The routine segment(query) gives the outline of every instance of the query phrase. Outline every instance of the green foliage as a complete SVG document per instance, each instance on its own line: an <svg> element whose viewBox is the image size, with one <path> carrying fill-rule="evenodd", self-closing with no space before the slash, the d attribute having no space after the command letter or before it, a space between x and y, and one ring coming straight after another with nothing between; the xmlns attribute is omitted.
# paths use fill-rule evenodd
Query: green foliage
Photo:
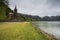
<svg viewBox="0 0 60 40"><path fill-rule="evenodd" d="M31 21L31 18L26 18L25 17L26 21Z"/></svg>
<svg viewBox="0 0 60 40"><path fill-rule="evenodd" d="M19 13L18 16L19 14L19 18L23 18L25 21L40 21L42 19L38 16L36 16L24 14ZM20 16L21 16L22 17L20 17Z"/></svg>
<svg viewBox="0 0 60 40"><path fill-rule="evenodd" d="M7 18L6 15L6 11L8 7L8 0L0 0L0 20L5 20Z"/></svg>
<svg viewBox="0 0 60 40"><path fill-rule="evenodd" d="M0 5L4 5L2 4L6 5L9 5L9 1L7 0L0 0Z"/></svg>
<svg viewBox="0 0 60 40"><path fill-rule="evenodd" d="M1 6L0 9L0 18L1 20L6 19L6 8L8 7L4 6Z"/></svg>
<svg viewBox="0 0 60 40"><path fill-rule="evenodd" d="M22 21L25 21L25 19L22 15L18 14L18 19Z"/></svg>

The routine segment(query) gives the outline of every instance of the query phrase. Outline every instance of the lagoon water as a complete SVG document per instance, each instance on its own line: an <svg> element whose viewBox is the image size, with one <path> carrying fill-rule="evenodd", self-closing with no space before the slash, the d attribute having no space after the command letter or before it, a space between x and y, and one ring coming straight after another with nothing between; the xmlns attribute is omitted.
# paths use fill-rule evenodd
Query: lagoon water
<svg viewBox="0 0 60 40"><path fill-rule="evenodd" d="M60 22L59 21L57 22L58 21L52 22L48 22L44 21L46 22L34 22L34 24L42 30L48 33L52 34L59 40L60 40Z"/></svg>

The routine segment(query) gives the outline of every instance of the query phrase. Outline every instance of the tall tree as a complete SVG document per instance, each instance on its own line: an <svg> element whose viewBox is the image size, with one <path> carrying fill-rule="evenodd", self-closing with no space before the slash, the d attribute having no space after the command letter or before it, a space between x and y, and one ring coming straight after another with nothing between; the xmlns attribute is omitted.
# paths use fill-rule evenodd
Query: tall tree
<svg viewBox="0 0 60 40"><path fill-rule="evenodd" d="M0 0L0 5L6 4L4 5L9 5L9 1L7 0Z"/></svg>
<svg viewBox="0 0 60 40"><path fill-rule="evenodd" d="M8 0L0 0L0 19L6 19L6 15L8 8L9 3Z"/></svg>

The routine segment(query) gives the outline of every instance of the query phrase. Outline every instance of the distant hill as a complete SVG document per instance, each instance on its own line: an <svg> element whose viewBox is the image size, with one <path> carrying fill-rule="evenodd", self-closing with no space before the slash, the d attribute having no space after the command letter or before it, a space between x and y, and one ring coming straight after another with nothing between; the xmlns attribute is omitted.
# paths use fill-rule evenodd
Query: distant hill
<svg viewBox="0 0 60 40"><path fill-rule="evenodd" d="M19 13L18 12L19 19L22 19L26 21L40 21L41 19L41 17L37 16L30 15Z"/></svg>

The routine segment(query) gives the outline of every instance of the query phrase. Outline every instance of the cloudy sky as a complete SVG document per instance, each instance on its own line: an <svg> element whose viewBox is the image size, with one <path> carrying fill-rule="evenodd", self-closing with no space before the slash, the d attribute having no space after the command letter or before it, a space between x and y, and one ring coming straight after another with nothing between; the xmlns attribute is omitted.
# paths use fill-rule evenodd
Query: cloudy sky
<svg viewBox="0 0 60 40"><path fill-rule="evenodd" d="M19 13L27 14L34 15L38 15L42 17L45 16L53 16L60 15L60 0L9 0L10 4L11 5L9 5L12 10L14 9L15 5L16 5Z"/></svg>

